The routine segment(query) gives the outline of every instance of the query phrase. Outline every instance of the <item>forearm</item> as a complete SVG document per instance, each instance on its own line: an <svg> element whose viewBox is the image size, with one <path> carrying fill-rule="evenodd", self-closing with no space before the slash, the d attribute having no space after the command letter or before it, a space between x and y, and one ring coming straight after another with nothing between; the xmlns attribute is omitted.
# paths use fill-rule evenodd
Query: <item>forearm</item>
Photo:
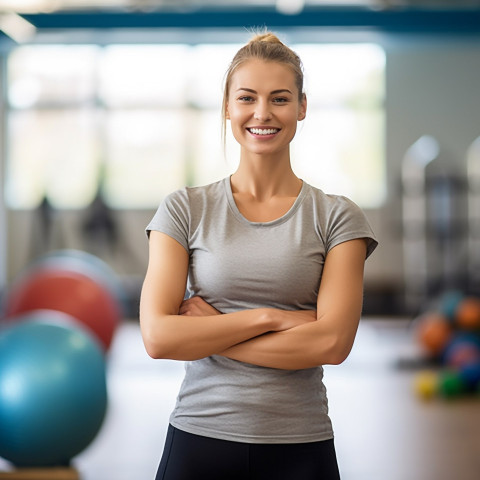
<svg viewBox="0 0 480 480"><path fill-rule="evenodd" d="M272 330L273 326L265 309L255 309L221 315L197 316L150 314L140 314L140 320L143 339L149 355L155 358L166 358L180 360L196 360L225 350L234 345L241 343Z"/></svg>
<svg viewBox="0 0 480 480"><path fill-rule="evenodd" d="M223 314L207 303L200 297L196 296L183 301L179 307L177 315L162 314L158 311L153 311L149 308L150 302L141 302L140 318L143 338L149 354L155 358L168 358L182 360L194 360L222 352L233 346L272 331L284 331L315 320L317 312L309 310L290 311L268 308L250 309L227 314Z"/></svg>
<svg viewBox="0 0 480 480"><path fill-rule="evenodd" d="M289 370L304 369L327 364L338 364L344 361L352 348L356 330L347 330L342 332L331 327L329 322L323 322L321 318L315 322L299 326L285 331L268 333L233 346L220 353L225 357L260 366Z"/></svg>

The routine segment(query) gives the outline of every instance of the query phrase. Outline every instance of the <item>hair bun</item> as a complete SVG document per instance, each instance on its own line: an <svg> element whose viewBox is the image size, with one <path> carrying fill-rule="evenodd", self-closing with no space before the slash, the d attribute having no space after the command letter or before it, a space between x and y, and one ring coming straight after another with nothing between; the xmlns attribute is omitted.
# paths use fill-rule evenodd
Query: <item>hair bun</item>
<svg viewBox="0 0 480 480"><path fill-rule="evenodd" d="M250 41L250 43L256 42L260 42L273 43L282 44L282 43L276 35L270 32L266 32L264 33L258 33L254 35L254 36Z"/></svg>

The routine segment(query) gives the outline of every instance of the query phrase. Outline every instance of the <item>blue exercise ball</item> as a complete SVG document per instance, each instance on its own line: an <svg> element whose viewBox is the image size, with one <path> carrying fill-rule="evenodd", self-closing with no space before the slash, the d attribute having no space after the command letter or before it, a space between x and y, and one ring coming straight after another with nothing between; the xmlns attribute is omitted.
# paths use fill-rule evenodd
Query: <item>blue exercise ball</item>
<svg viewBox="0 0 480 480"><path fill-rule="evenodd" d="M34 467L68 465L71 459L87 447L96 436L102 425L107 407L106 367L103 351L96 339L85 331L75 326L75 321L65 314L65 323L60 322L61 312L52 312L53 321L49 322L49 311L33 311L0 332L0 456L19 467Z"/></svg>
<svg viewBox="0 0 480 480"><path fill-rule="evenodd" d="M463 365L460 369L460 376L471 392L477 390L480 386L480 358L479 360L470 362Z"/></svg>
<svg viewBox="0 0 480 480"><path fill-rule="evenodd" d="M440 310L451 323L455 322L455 317L458 307L465 297L463 293L459 291L453 290L445 293L442 297L440 303Z"/></svg>

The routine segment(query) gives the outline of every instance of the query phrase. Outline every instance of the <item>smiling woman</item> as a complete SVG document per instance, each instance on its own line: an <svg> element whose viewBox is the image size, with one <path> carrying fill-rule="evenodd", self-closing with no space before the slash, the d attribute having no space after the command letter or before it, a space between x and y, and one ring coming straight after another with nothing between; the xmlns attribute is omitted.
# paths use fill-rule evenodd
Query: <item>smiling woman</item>
<svg viewBox="0 0 480 480"><path fill-rule="evenodd" d="M347 198L324 193L296 176L291 166L290 145L296 133L297 125L308 113L300 58L274 35L267 33L256 36L237 52L226 74L223 115L240 147L238 168L224 179L203 186L182 188L165 197L147 228L150 256L140 302L140 324L146 350L151 357L187 361L186 373L170 423L165 447L156 478L162 480L274 478L278 480L309 479L339 480L339 475L321 365L343 363L352 348L362 308L364 262L378 244L362 210Z"/></svg>

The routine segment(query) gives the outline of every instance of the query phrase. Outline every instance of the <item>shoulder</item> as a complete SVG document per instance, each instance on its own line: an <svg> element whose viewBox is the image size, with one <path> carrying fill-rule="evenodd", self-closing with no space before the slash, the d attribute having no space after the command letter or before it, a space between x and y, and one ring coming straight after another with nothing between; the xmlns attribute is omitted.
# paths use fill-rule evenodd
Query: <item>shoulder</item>
<svg viewBox="0 0 480 480"><path fill-rule="evenodd" d="M222 194L224 179L210 184L199 186L186 186L172 192L165 197L162 203L168 207L192 208L207 201L211 201L219 197Z"/></svg>
<svg viewBox="0 0 480 480"><path fill-rule="evenodd" d="M315 187L307 185L307 194L313 203L314 217L318 230L322 232L328 243L330 248L341 242L357 238L363 238L367 239L368 251L369 256L376 247L378 243L369 221L364 211L353 201L346 196L333 194L327 194Z"/></svg>
<svg viewBox="0 0 480 480"><path fill-rule="evenodd" d="M181 199L186 199L184 198L193 199L210 198L218 195L222 195L225 190L224 185L227 179L223 179L213 183L197 186L186 186L173 192L169 194L166 198Z"/></svg>
<svg viewBox="0 0 480 480"><path fill-rule="evenodd" d="M212 202L216 202L219 197L219 192L222 188L221 181L212 184L196 187L186 187L173 191L164 198L146 229L147 237L151 230L160 231L174 238L188 250L189 241L192 231L194 231L211 209Z"/></svg>
<svg viewBox="0 0 480 480"><path fill-rule="evenodd" d="M342 211L348 211L357 212L363 216L363 212L357 204L346 196L334 194L329 194L318 188L306 183L306 196L319 208L327 212Z"/></svg>

